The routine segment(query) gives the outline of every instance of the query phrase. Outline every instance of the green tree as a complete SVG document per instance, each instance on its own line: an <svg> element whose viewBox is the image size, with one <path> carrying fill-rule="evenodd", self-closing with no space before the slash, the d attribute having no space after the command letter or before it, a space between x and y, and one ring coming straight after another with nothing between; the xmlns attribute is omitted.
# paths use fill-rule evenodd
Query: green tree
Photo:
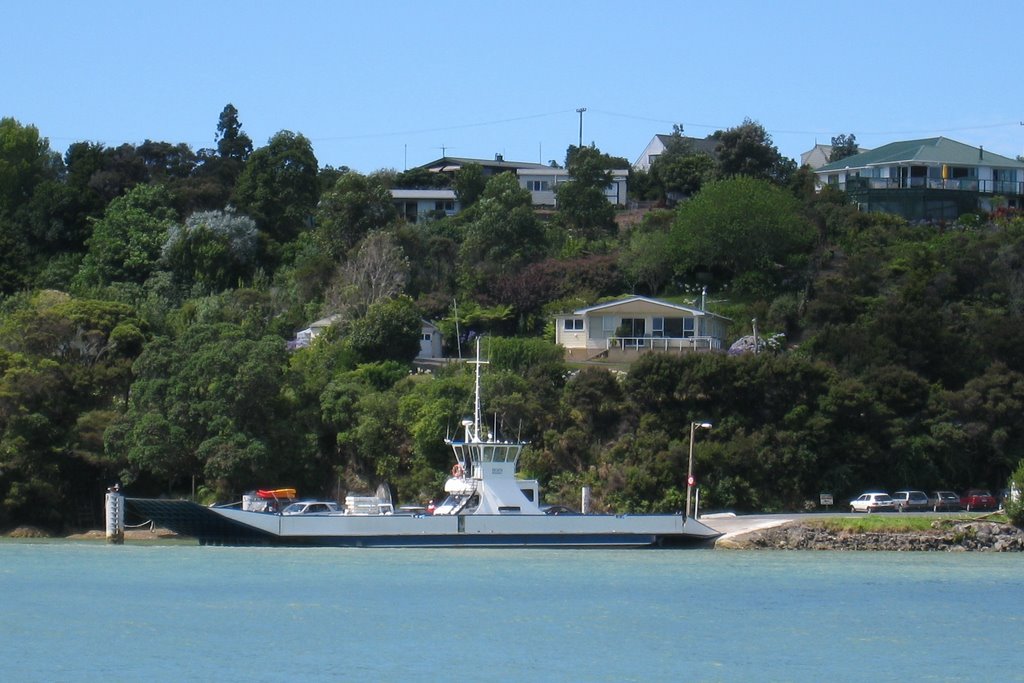
<svg viewBox="0 0 1024 683"><path fill-rule="evenodd" d="M111 202L101 219L95 223L92 235L88 241L88 250L76 279L78 285L88 287L101 286L116 282L143 283L153 270L169 232L176 219L169 194L160 186L138 185L125 195Z"/></svg>
<svg viewBox="0 0 1024 683"><path fill-rule="evenodd" d="M451 177L443 173L437 173L421 167L417 167L397 174L394 180L394 187L398 188L415 189L440 188L446 188L450 186L451 182Z"/></svg>
<svg viewBox="0 0 1024 683"><path fill-rule="evenodd" d="M371 231L383 229L396 220L398 216L389 191L377 176L365 176L355 172L349 172L340 176L335 185L323 195L316 209L314 238L318 246L334 260L340 260Z"/></svg>
<svg viewBox="0 0 1024 683"><path fill-rule="evenodd" d="M89 179L89 186L102 197L105 204L124 194L134 186L148 182L148 170L144 159L139 155L135 146L126 143L114 148L103 148L102 167L94 172Z"/></svg>
<svg viewBox="0 0 1024 683"><path fill-rule="evenodd" d="M62 459L60 447L71 417L64 408L64 400L71 392L57 362L51 359L31 357L0 350L0 523L33 523L53 528L59 526L62 506L60 467Z"/></svg>
<svg viewBox="0 0 1024 683"><path fill-rule="evenodd" d="M56 178L62 168L59 156L50 151L47 139L40 137L38 129L34 126L23 126L13 118L5 117L0 120L0 217L12 217L29 202L37 186L45 180Z"/></svg>
<svg viewBox="0 0 1024 683"><path fill-rule="evenodd" d="M471 283L484 283L501 273L514 272L543 253L544 234L533 210L529 192L520 186L514 174L502 173L489 179L483 197L470 209L463 214L465 235L460 250L461 275L468 288L475 288Z"/></svg>
<svg viewBox="0 0 1024 683"><path fill-rule="evenodd" d="M1010 491L1010 496L1005 502L1005 510L1012 524L1020 528L1024 528L1024 460L1021 460L1019 464L1009 479L1007 487Z"/></svg>
<svg viewBox="0 0 1024 683"><path fill-rule="evenodd" d="M353 320L346 331L345 341L355 353L360 362L372 362L392 360L409 364L419 351L419 343L422 327L422 321L415 305L408 297L400 296L395 298L377 302L369 306L364 316Z"/></svg>
<svg viewBox="0 0 1024 683"><path fill-rule="evenodd" d="M572 180L585 187L603 189L609 185L612 179L611 171L617 168L628 168L629 164L623 159L613 158L602 152L594 146L586 147L569 146L566 156L566 168Z"/></svg>
<svg viewBox="0 0 1024 683"><path fill-rule="evenodd" d="M689 197L697 193L705 182L712 180L717 172L717 161L708 155L694 150L689 140L683 136L683 129L681 125L673 124L673 132L668 138L663 152L655 158L650 167L650 181L659 188L661 198L681 199Z"/></svg>
<svg viewBox="0 0 1024 683"><path fill-rule="evenodd" d="M236 325L224 323L214 325L196 324L175 340L161 339L146 348L135 368L137 374L127 412L111 432L106 447L132 464L132 476L142 481L162 481L171 486L184 483L192 474L222 496L235 495L249 487L265 486L267 481L293 481L304 484L303 465L309 454L308 443L284 416L291 414L293 407L286 391L286 351L279 337L253 338Z"/></svg>
<svg viewBox="0 0 1024 683"><path fill-rule="evenodd" d="M61 237L60 213L62 204L69 200L58 181L63 173L63 165L59 156L50 151L48 141L41 137L35 126L23 126L12 118L1 118L0 123L0 294L11 293L25 286L42 262L50 258L49 243Z"/></svg>
<svg viewBox="0 0 1024 683"><path fill-rule="evenodd" d="M661 190L662 196L669 197L689 197L699 192L703 185L714 178L717 168L715 160L706 154L698 152L690 153L686 151L685 142L683 149L678 151L670 147L652 163L650 173L654 181Z"/></svg>
<svg viewBox="0 0 1024 683"><path fill-rule="evenodd" d="M671 233L678 274L688 274L700 269L716 271L728 278L749 274L759 274L773 281L779 276L778 267L797 264L814 246L815 232L801 213L797 200L787 191L768 182L747 177L737 177L707 184L696 197L680 206Z"/></svg>
<svg viewBox="0 0 1024 683"><path fill-rule="evenodd" d="M589 187L575 181L571 180L558 185L555 192L559 218L571 234L588 239L596 239L610 234L615 231L614 208L605 195L603 190L595 187Z"/></svg>
<svg viewBox="0 0 1024 683"><path fill-rule="evenodd" d="M470 207L481 197L486 187L487 179L484 175L482 165L470 163L461 167L456 171L452 186L461 204L463 209Z"/></svg>
<svg viewBox="0 0 1024 683"><path fill-rule="evenodd" d="M274 135L265 146L254 151L247 160L235 187L233 202L240 210L256 219L261 228L276 244L283 244L292 240L308 225L318 201L317 162L310 141L302 135L282 130Z"/></svg>
<svg viewBox="0 0 1024 683"><path fill-rule="evenodd" d="M216 132L217 152L222 159L231 159L244 163L253 151L253 144L248 135L243 132L236 107L229 103L224 108L220 114Z"/></svg>
<svg viewBox="0 0 1024 683"><path fill-rule="evenodd" d="M94 499L121 470L123 463L103 452L102 434L117 416L115 407L125 400L132 377L130 368L144 341L143 326L127 306L110 302L74 299L60 292L49 291L15 297L7 302L7 311L0 319L0 419L0 523L38 523L57 530L62 520L69 520L79 504Z"/></svg>
<svg viewBox="0 0 1024 683"><path fill-rule="evenodd" d="M740 175L766 180L785 185L796 168L795 162L782 156L765 129L758 123L748 118L739 126L721 131L716 131L713 136L718 140L717 150L720 174L725 177Z"/></svg>
<svg viewBox="0 0 1024 683"><path fill-rule="evenodd" d="M829 157L829 162L833 162L858 154L860 151L856 141L856 136L852 133L848 135L842 134L831 138L832 150Z"/></svg>
<svg viewBox="0 0 1024 683"><path fill-rule="evenodd" d="M670 230L674 216L672 212L663 210L647 213L641 222L630 234L629 242L618 255L618 262L632 291L636 292L641 284L645 286L648 293L654 297L670 282L675 271L676 262L673 254Z"/></svg>
<svg viewBox="0 0 1024 683"><path fill-rule="evenodd" d="M186 286L199 285L203 292L212 293L238 286L240 282L252 276L256 264L258 237L255 221L229 209L225 211L209 211L193 213L182 225L171 225L161 253L161 265L170 270L178 281Z"/></svg>

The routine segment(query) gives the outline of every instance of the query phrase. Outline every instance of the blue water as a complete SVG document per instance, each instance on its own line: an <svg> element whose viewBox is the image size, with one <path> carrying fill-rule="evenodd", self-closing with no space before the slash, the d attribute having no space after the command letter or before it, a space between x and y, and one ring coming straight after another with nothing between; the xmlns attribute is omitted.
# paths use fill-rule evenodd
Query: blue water
<svg viewBox="0 0 1024 683"><path fill-rule="evenodd" d="M186 680L236 682L326 680L393 681L876 681L911 677L914 681L1024 681L1024 557L1018 554L856 553L682 550L666 551L238 549L178 545L114 546L88 542L29 543L0 542L0 681Z"/></svg>

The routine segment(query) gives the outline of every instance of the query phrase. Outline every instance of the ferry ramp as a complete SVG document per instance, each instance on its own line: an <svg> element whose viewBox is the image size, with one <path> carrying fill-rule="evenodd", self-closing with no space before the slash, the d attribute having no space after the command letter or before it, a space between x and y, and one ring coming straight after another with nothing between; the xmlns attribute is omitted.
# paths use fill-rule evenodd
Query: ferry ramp
<svg viewBox="0 0 1024 683"><path fill-rule="evenodd" d="M757 531L783 525L795 520L795 516L789 515L738 515L731 513L701 515L700 522L722 534L715 542L716 547L728 547L732 540L740 536Z"/></svg>

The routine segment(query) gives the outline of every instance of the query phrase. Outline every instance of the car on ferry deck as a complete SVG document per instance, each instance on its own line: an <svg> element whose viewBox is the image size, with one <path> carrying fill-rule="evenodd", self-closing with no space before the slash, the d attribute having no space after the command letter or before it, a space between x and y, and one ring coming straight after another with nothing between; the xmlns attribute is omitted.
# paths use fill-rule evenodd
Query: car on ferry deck
<svg viewBox="0 0 1024 683"><path fill-rule="evenodd" d="M337 514L341 512L337 504L333 502L323 501L299 501L289 505L282 510L282 515L324 514Z"/></svg>
<svg viewBox="0 0 1024 683"><path fill-rule="evenodd" d="M542 512L547 515L577 515L581 513L565 505L549 504L539 506Z"/></svg>

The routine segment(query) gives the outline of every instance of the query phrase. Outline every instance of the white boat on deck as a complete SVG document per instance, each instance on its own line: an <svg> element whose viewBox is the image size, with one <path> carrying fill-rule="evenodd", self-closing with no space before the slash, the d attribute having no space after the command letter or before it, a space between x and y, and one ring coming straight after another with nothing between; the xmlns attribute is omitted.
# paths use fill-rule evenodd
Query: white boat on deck
<svg viewBox="0 0 1024 683"><path fill-rule="evenodd" d="M390 501L380 497L347 497L345 508L299 514L284 514L250 510L235 506L204 507L188 501L128 498L126 503L138 513L179 534L197 538L201 544L364 547L670 547L709 543L722 534L682 514L617 515L613 514L545 514L539 504L539 487L536 481L517 479L517 465L524 443L499 440L481 424L479 343L477 349L474 417L463 422L464 440L448 440L456 461L445 487L448 497L430 514L396 514Z"/></svg>

